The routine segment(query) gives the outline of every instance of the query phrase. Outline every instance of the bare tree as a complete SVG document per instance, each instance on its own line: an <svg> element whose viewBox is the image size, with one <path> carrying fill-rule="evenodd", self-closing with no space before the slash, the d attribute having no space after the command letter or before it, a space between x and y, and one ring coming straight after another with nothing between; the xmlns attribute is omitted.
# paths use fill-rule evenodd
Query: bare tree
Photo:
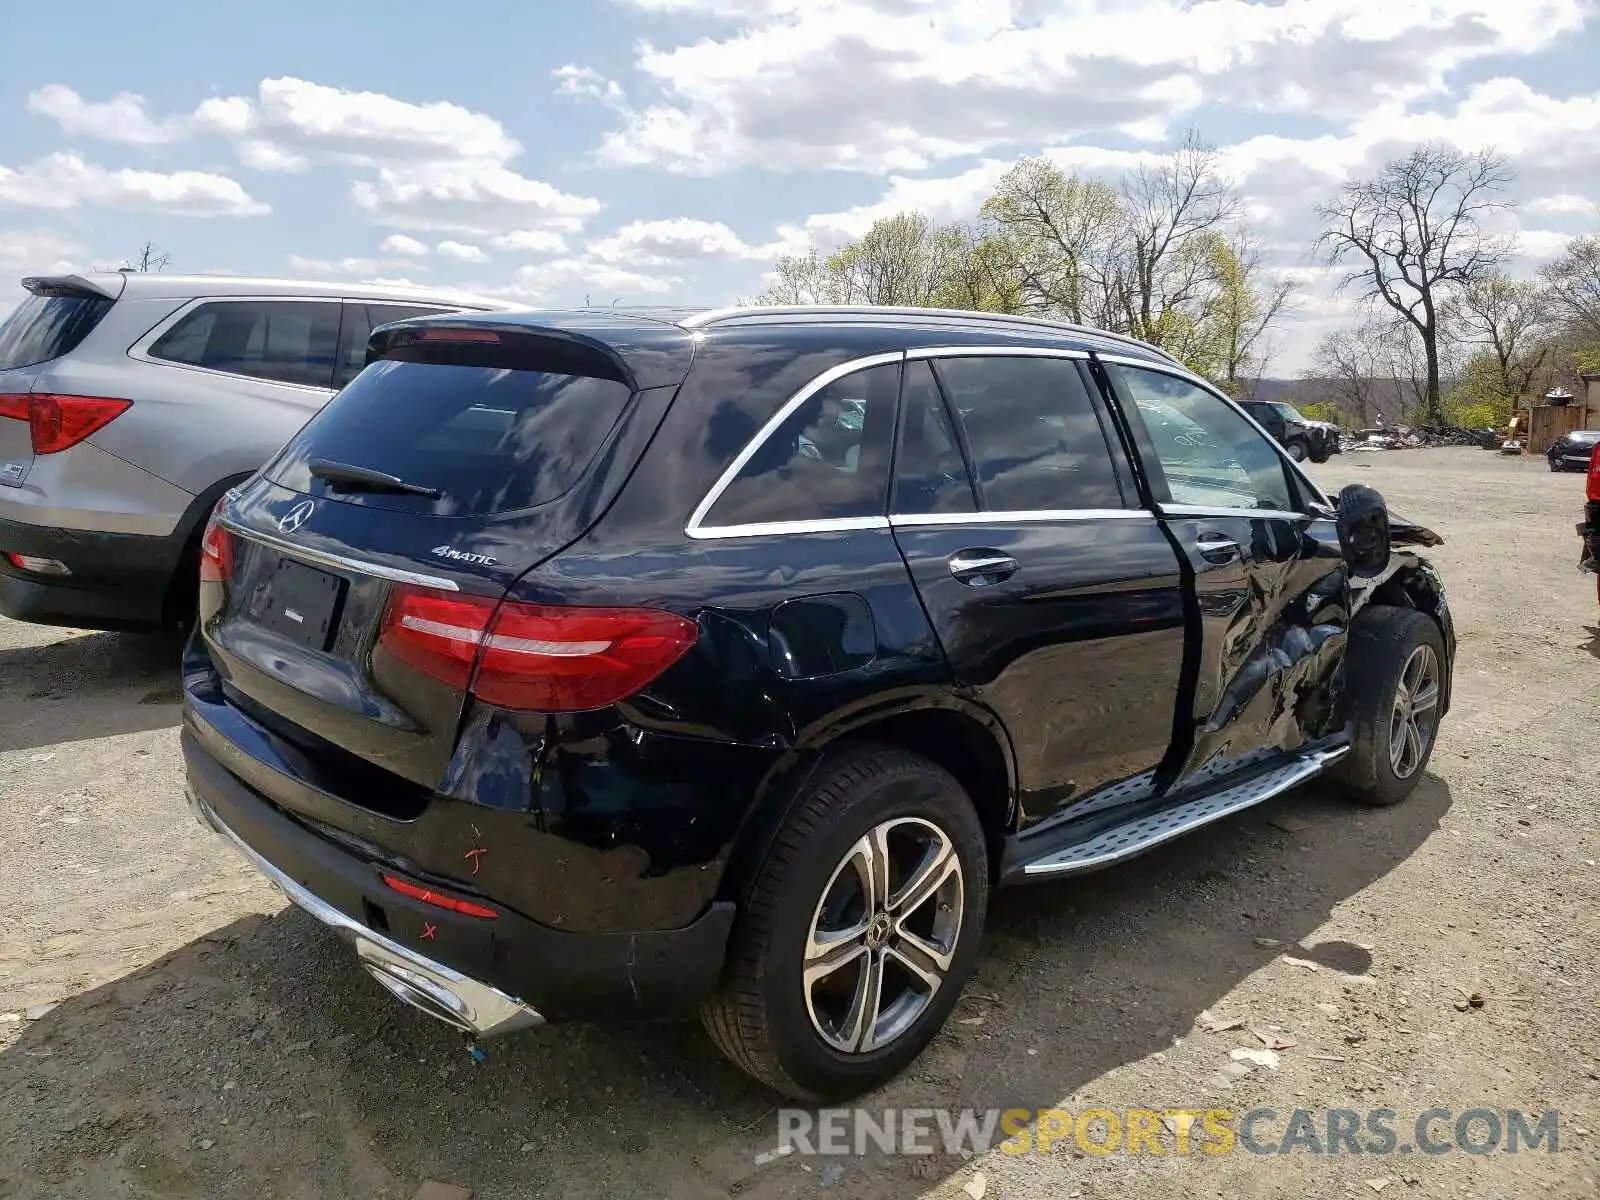
<svg viewBox="0 0 1600 1200"><path fill-rule="evenodd" d="M1441 308L1451 293L1501 265L1515 249L1514 240L1485 230L1481 219L1511 205L1500 196L1515 176L1503 158L1489 148L1468 154L1443 144L1426 144L1387 164L1375 178L1348 183L1336 198L1317 209L1325 227L1317 247L1327 263L1347 269L1340 286L1358 289L1363 300L1388 307L1416 332L1425 362L1425 407L1430 420L1442 423L1440 352Z"/></svg>
<svg viewBox="0 0 1600 1200"><path fill-rule="evenodd" d="M1493 377L1488 382L1500 399L1513 403L1537 390L1542 392L1555 367L1556 344L1552 336L1551 307L1548 293L1535 282L1515 280L1502 270L1487 271L1456 294L1447 304L1448 323L1457 337L1482 346L1493 356Z"/></svg>
<svg viewBox="0 0 1600 1200"><path fill-rule="evenodd" d="M1549 302L1555 314L1572 328L1581 339L1591 343L1600 342L1600 237L1587 236L1574 239L1563 254L1544 269L1543 278L1547 286Z"/></svg>
<svg viewBox="0 0 1600 1200"><path fill-rule="evenodd" d="M1220 173L1218 153L1191 130L1177 150L1158 164L1143 166L1124 178L1120 195L1124 224L1119 290L1128 333L1164 346L1176 315L1217 283L1214 258L1206 236L1231 224L1242 212L1242 203L1233 183Z"/></svg>
<svg viewBox="0 0 1600 1200"><path fill-rule="evenodd" d="M147 240L141 247L134 258L123 263L119 270L133 272L161 272L170 264L170 256L168 252Z"/></svg>

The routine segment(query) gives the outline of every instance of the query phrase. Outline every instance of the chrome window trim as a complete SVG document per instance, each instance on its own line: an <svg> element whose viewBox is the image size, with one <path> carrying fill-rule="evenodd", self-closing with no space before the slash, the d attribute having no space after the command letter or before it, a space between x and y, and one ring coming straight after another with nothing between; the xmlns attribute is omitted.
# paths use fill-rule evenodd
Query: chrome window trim
<svg viewBox="0 0 1600 1200"><path fill-rule="evenodd" d="M704 528L691 532L689 536L704 540L711 540L806 533L816 533L882 529L890 528L890 519L882 516L821 519L771 522Z"/></svg>
<svg viewBox="0 0 1600 1200"><path fill-rule="evenodd" d="M225 517L219 519L218 524L233 534L272 549L309 562L401 583L454 592L461 590L457 583L449 579L382 565L314 549L278 538L243 526L231 519Z"/></svg>
<svg viewBox="0 0 1600 1200"><path fill-rule="evenodd" d="M1313 514L1283 510L1234 508L1225 506L1166 503L1157 505L1164 517L1236 517L1260 519L1294 520L1307 521L1323 519Z"/></svg>
<svg viewBox="0 0 1600 1200"><path fill-rule="evenodd" d="M191 364L154 356L150 351L153 344L200 306L215 303L318 303L348 305L381 305L416 308L427 313L482 312L487 310L471 308L459 308L406 298L398 300L368 298L281 294L266 295L220 296L199 296L186 302L138 339L127 351L127 356L137 361L164 368L178 369L233 380L242 380L327 397L333 396L340 389L293 383Z"/></svg>
<svg viewBox="0 0 1600 1200"><path fill-rule="evenodd" d="M1065 348L1027 346L1008 346L987 344L977 346L955 345L911 348L906 351L907 360L958 357L1024 357L1087 360L1090 356L1089 351Z"/></svg>
<svg viewBox="0 0 1600 1200"><path fill-rule="evenodd" d="M684 531L687 536L697 539L755 536L750 530L762 533L809 532L827 531L836 528L872 528L887 527L887 518L879 515L869 517L801 520L712 527L703 526L704 519L742 469L768 439L810 398L825 387L849 374L879 366L901 363L905 360L904 350L876 354L850 360L824 371L798 390L755 434L725 470L692 513ZM854 522L882 522L865 526ZM852 523L839 526L840 521Z"/></svg>
<svg viewBox="0 0 1600 1200"><path fill-rule="evenodd" d="M1309 491L1314 497L1323 498L1325 493L1273 437L1235 401L1202 377L1180 366L1112 354L1097 354L1100 362L1149 370L1178 378L1190 383L1210 394L1239 415L1264 438L1271 449ZM1311 514L1297 513L1303 517Z"/></svg>
<svg viewBox="0 0 1600 1200"><path fill-rule="evenodd" d="M917 527L959 525L1037 523L1136 519L1140 518L1155 519L1155 513L1142 509L1088 509L990 511L963 513L897 514L888 518L891 526Z"/></svg>
<svg viewBox="0 0 1600 1200"><path fill-rule="evenodd" d="M707 526L702 523L719 498L763 444L802 405L817 392L838 379L861 370L903 361L958 357L1020 357L1088 360L1090 351L1055 347L952 344L881 353L851 360L822 373L793 395L745 446L695 509L684 529L687 536L699 540L786 534L888 528L893 520L903 524L918 523L901 518L874 517L818 519L756 523L732 526ZM1038 521L1094 518L1080 517L1078 513L1130 515L1150 515L1144 510L1032 510L1024 512L964 514L930 514L943 517L972 516L979 520ZM699 314L709 319L715 314Z"/></svg>
<svg viewBox="0 0 1600 1200"><path fill-rule="evenodd" d="M199 296L185 303L145 334L128 349L127 354L132 359L162 368L177 369L230 380L244 380L263 385L290 389L297 392L329 397L335 394L336 389L287 382L200 366L154 356L149 352L153 344L200 306L215 303L309 303L342 304L347 301L343 297L283 295L259 296Z"/></svg>

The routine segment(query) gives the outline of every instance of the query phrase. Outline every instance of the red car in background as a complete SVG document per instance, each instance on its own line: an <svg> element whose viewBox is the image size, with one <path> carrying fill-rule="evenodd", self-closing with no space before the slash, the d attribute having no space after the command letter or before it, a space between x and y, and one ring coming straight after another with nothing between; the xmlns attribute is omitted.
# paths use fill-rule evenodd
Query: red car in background
<svg viewBox="0 0 1600 1200"><path fill-rule="evenodd" d="M1596 445L1591 454L1587 475L1585 521L1576 527L1583 540L1583 550L1579 568L1596 573L1597 599L1600 599L1600 445Z"/></svg>

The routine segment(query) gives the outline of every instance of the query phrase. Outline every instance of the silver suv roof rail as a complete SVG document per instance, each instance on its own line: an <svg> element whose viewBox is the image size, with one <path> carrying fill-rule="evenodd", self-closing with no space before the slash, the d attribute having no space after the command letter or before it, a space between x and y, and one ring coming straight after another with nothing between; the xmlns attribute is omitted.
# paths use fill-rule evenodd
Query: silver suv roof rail
<svg viewBox="0 0 1600 1200"><path fill-rule="evenodd" d="M1178 365L1183 364L1167 351L1128 335L1048 318L970 310L883 305L745 305L706 310L681 319L680 326L691 330L708 328L743 318L798 316L899 316L941 318L974 321L1002 326L1042 329L1063 334L1103 339L1134 347Z"/></svg>

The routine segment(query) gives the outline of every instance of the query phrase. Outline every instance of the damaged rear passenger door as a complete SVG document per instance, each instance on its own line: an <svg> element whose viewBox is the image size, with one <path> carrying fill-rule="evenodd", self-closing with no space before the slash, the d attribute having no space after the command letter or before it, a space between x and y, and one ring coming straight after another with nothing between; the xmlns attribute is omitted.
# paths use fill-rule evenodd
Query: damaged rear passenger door
<svg viewBox="0 0 1600 1200"><path fill-rule="evenodd" d="M1327 684L1342 652L1348 620L1346 577L1331 523L1308 513L1304 486L1292 475L1278 449L1230 403L1184 376L1157 368L1104 363L1116 396L1128 420L1164 524L1192 569L1194 606L1185 675L1193 683L1192 737L1185 752L1181 731L1171 791L1198 785L1299 746L1328 732Z"/></svg>

